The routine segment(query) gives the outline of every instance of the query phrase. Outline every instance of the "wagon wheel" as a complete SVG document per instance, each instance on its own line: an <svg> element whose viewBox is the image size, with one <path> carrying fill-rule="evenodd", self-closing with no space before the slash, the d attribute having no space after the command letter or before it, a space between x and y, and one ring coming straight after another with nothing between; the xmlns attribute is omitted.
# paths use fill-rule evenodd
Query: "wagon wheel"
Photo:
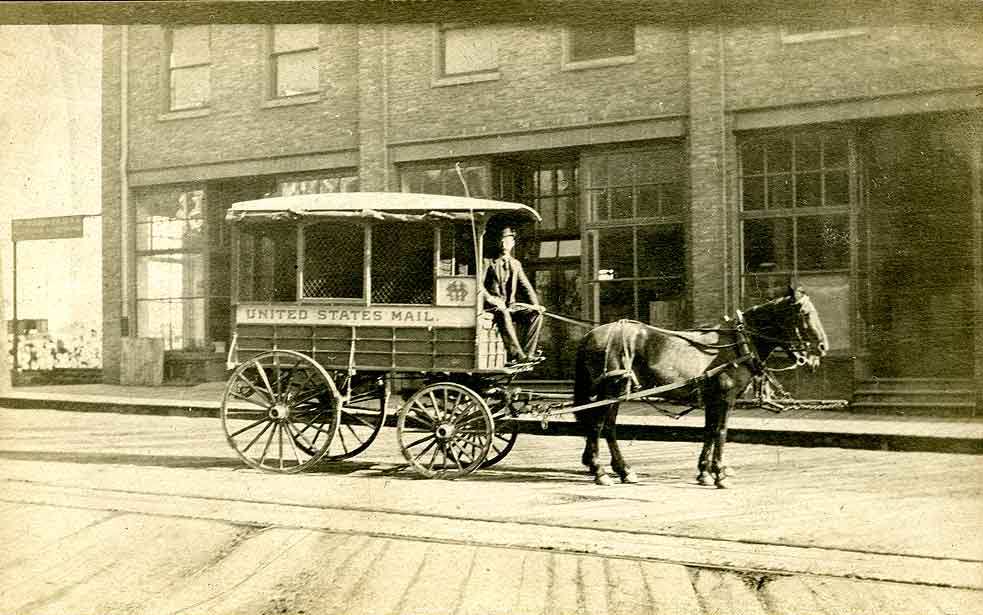
<svg viewBox="0 0 983 615"><path fill-rule="evenodd" d="M499 414L494 415L494 435L492 439L488 456L481 466L483 468L491 467L505 458L510 452L514 446L519 435L519 424L506 410Z"/></svg>
<svg viewBox="0 0 983 615"><path fill-rule="evenodd" d="M340 396L334 383L323 367L304 354L288 350L275 350L260 354L239 365L230 377L222 400L221 411L222 425L229 443L238 456L250 466L262 470L281 473L294 473L312 467L327 453L339 423Z"/></svg>
<svg viewBox="0 0 983 615"><path fill-rule="evenodd" d="M425 477L452 479L467 475L482 465L489 451L494 434L494 422L486 403L472 390L456 383L435 383L418 390L400 409L397 424L397 435L402 453L414 470Z"/></svg>
<svg viewBox="0 0 983 615"><path fill-rule="evenodd" d="M337 372L335 381L340 391L344 392L340 411L340 420L337 433L330 445L328 454L323 458L328 461L337 461L353 457L368 448L376 438L386 420L389 395L388 381L383 377L367 375L356 375L348 376L341 372ZM344 394L348 393L348 378L352 378L350 396L346 401Z"/></svg>

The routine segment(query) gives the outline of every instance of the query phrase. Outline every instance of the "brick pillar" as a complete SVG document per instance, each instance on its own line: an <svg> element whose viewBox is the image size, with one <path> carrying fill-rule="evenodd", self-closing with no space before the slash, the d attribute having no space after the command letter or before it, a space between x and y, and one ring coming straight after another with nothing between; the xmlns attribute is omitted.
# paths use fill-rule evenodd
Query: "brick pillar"
<svg viewBox="0 0 983 615"><path fill-rule="evenodd" d="M731 275L733 256L732 213L735 193L731 186L736 168L735 142L725 115L725 96L723 82L724 61L720 27L710 24L691 27L689 31L689 122L691 213L689 234L692 299L692 317L696 323L714 321L734 310Z"/></svg>
<svg viewBox="0 0 983 615"><path fill-rule="evenodd" d="M125 279L121 263L121 183L120 170L121 136L121 112L120 97L121 85L120 60L121 26L103 26L102 119L102 277L103 290L102 350L103 380L108 383L118 383L120 378L120 359L123 311L122 306L122 285Z"/></svg>
<svg viewBox="0 0 983 615"><path fill-rule="evenodd" d="M359 164L360 190L365 191L399 191L395 171L388 158L387 141L388 94L387 85L388 24L358 24L358 114Z"/></svg>

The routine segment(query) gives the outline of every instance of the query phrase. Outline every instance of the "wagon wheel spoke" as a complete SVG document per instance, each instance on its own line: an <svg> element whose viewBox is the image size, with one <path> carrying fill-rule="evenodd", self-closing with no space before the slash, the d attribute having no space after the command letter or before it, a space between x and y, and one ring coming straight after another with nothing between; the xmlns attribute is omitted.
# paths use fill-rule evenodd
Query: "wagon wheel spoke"
<svg viewBox="0 0 983 615"><path fill-rule="evenodd" d="M242 452L244 453L248 451L259 439L273 424L273 423L267 420L265 425L247 445L243 447Z"/></svg>
<svg viewBox="0 0 983 615"><path fill-rule="evenodd" d="M276 401L277 397L273 391L272 387L267 375L264 366L257 360L253 361L265 387L267 392L269 393L269 399L272 401Z"/></svg>
<svg viewBox="0 0 983 615"><path fill-rule="evenodd" d="M252 423L236 431L229 436L234 437L239 435L251 429L264 422L268 422L269 418L265 416Z"/></svg>

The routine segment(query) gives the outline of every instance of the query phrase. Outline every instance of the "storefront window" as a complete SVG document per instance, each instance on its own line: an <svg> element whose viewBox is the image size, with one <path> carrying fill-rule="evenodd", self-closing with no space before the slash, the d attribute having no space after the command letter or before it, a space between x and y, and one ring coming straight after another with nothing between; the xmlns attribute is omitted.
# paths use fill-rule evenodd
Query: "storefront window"
<svg viewBox="0 0 983 615"><path fill-rule="evenodd" d="M205 228L204 219L205 195L203 190L154 190L136 194L136 283L137 332L140 336L162 338L166 349L171 350L203 348L205 342L205 271L204 262Z"/></svg>
<svg viewBox="0 0 983 615"><path fill-rule="evenodd" d="M849 305L851 176L849 135L837 132L769 136L746 141L740 147L741 179L741 218L743 303L749 305L766 301L786 291L791 280L796 280L809 293L821 314L832 349L848 349L850 341Z"/></svg>
<svg viewBox="0 0 983 615"><path fill-rule="evenodd" d="M588 260L594 294L594 310L601 321L607 322L623 318L631 318L671 327L683 325L685 304L686 272L685 236L682 217L686 188L682 148L665 147L649 150L621 151L585 157L585 197L588 208Z"/></svg>
<svg viewBox="0 0 983 615"><path fill-rule="evenodd" d="M461 174L467 184L467 193L453 162L441 165L400 169L401 188L402 192L463 196L469 195L476 198L490 198L491 188L491 178L489 166L485 164L470 164L466 166L462 165Z"/></svg>

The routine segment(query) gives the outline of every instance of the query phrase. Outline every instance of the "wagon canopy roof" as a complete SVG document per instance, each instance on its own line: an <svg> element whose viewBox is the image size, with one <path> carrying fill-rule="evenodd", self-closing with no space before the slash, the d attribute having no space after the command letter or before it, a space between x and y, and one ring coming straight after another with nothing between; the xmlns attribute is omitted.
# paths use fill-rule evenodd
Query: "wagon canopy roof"
<svg viewBox="0 0 983 615"><path fill-rule="evenodd" d="M299 220L307 218L357 218L414 222L441 220L469 220L473 216L479 218L499 213L511 213L531 218L537 221L542 220L537 212L526 205L510 202L454 196L391 192L350 192L313 194L266 198L235 203L227 212L226 219L230 221L254 220L259 221Z"/></svg>

